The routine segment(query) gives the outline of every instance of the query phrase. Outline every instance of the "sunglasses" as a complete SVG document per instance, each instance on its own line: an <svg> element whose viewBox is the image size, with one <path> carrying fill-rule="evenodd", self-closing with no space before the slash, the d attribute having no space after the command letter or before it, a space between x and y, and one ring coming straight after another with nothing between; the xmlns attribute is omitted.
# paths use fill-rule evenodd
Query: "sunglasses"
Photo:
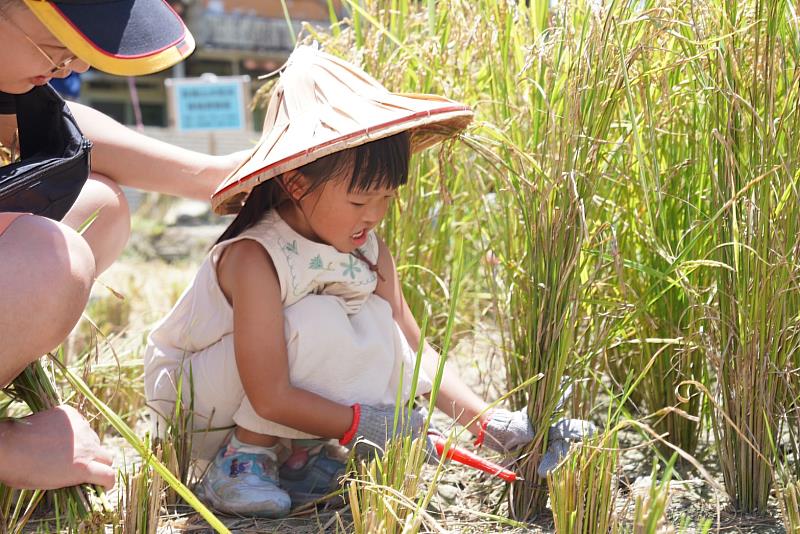
<svg viewBox="0 0 800 534"><path fill-rule="evenodd" d="M78 58L74 54L57 64L54 59L44 50L20 27L15 23L9 19L5 20L16 28L25 38L29 43L35 47L40 54L45 57L52 67L48 72L48 75L52 75L67 69L72 62Z"/></svg>

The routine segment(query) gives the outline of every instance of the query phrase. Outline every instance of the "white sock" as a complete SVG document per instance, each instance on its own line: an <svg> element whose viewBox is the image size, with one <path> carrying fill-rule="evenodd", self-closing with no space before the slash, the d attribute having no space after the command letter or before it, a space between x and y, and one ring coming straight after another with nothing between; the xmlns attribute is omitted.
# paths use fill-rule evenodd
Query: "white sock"
<svg viewBox="0 0 800 534"><path fill-rule="evenodd" d="M277 461L277 454L280 443L268 447L245 443L241 442L234 434L231 439L230 444L233 447L238 451L243 453L258 454L267 454L273 461Z"/></svg>

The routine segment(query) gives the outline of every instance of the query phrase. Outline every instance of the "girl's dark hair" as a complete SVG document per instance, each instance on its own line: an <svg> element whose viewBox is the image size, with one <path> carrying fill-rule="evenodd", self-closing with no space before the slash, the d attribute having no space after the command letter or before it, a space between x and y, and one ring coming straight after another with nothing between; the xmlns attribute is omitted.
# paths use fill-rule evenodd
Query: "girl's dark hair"
<svg viewBox="0 0 800 534"><path fill-rule="evenodd" d="M303 195L307 195L332 178L339 175L342 170L353 167L348 186L348 192L360 192L382 188L396 188L407 183L410 154L409 132L403 132L398 134L377 140L352 148L330 154L296 169L308 181L308 188ZM289 198L287 194L283 175L279 175L260 184L253 188L244 205L235 218L215 243L219 243L237 236L255 224L267 213Z"/></svg>

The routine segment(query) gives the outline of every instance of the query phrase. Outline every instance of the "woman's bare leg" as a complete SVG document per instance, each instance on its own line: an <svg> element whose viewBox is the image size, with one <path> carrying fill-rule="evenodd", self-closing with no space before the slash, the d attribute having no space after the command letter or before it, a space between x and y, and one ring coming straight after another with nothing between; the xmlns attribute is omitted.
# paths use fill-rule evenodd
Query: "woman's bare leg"
<svg viewBox="0 0 800 534"><path fill-rule="evenodd" d="M78 321L87 301L95 272L94 256L87 242L68 226L42 217L27 215L17 218L0 237L0 340L0 384L6 385L27 365L60 344Z"/></svg>
<svg viewBox="0 0 800 534"><path fill-rule="evenodd" d="M6 385L29 364L59 345L77 323L85 307L96 274L110 266L124 248L130 232L130 211L121 190L114 182L100 175L92 174L74 205L61 223L33 215L17 217L0 236L0 385ZM28 417L23 424L7 421L0 423L3 460L0 464L0 480L17 487L52 488L86 481L112 486L114 478L110 455L100 447L98 438L79 413L69 407L60 407ZM53 468L32 479L29 465L47 466L48 460ZM90 224L79 235L75 230L91 219Z"/></svg>
<svg viewBox="0 0 800 534"><path fill-rule="evenodd" d="M58 345L76 324L88 298L95 271L94 257L87 241L66 225L33 215L24 215L15 219L0 236L0 367L0 385L6 385L27 365ZM111 455L100 446L99 439L82 416L74 408L62 406L35 414L20 421L6 420L0 422L0 480L13 487L28 488L57 488L84 482L98 483L110 488L115 478Z"/></svg>

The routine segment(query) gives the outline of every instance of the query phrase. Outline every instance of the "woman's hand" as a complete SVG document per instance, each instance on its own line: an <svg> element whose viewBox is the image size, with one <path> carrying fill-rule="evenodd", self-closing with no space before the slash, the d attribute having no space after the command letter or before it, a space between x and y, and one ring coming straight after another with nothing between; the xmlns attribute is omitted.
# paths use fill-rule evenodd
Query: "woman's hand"
<svg viewBox="0 0 800 534"><path fill-rule="evenodd" d="M37 413L23 419L3 421L0 425L0 480L11 487L23 489L53 489L87 483L101 485L109 489L115 484L115 471L111 466L113 457L101 445L98 437L78 411L69 406L61 406Z"/></svg>

